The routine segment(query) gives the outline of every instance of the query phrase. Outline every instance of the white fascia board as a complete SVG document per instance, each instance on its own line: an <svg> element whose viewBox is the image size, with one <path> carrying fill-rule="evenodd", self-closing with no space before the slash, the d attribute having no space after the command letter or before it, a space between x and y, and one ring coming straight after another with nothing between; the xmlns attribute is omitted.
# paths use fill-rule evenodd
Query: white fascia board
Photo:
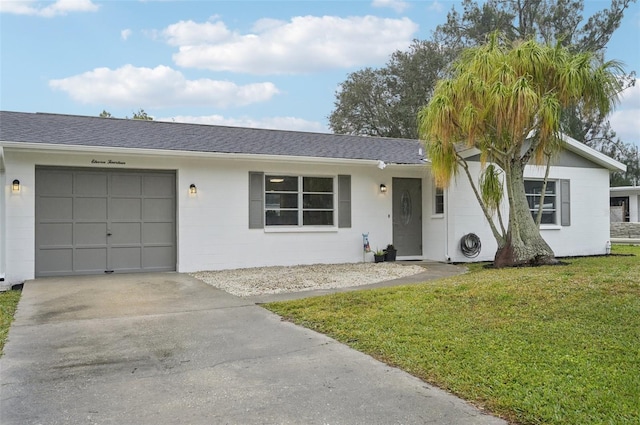
<svg viewBox="0 0 640 425"><path fill-rule="evenodd" d="M469 147L463 146L465 147L457 151L457 153L464 159L475 156L481 154L481 152L478 148L474 147Z"/></svg>
<svg viewBox="0 0 640 425"><path fill-rule="evenodd" d="M626 165L608 156L589 147L585 144L578 141L564 134L561 134L566 149L575 153L613 172L622 171L623 173L627 169ZM465 148L457 152L464 158L466 158L480 154L480 150L474 147L470 148Z"/></svg>
<svg viewBox="0 0 640 425"><path fill-rule="evenodd" d="M610 192L614 193L621 192L636 192L640 195L640 186L622 186L620 187L612 187L610 188Z"/></svg>
<svg viewBox="0 0 640 425"><path fill-rule="evenodd" d="M338 164L351 165L377 165L380 160L335 158L275 155L233 153L169 150L110 147L85 146L52 144L0 141L0 149L5 148L35 152L59 152L83 154L91 153L102 154L134 155L154 157L174 157L179 156L187 158L211 158L231 160L240 160L270 162L276 161L281 162L289 162L323 164L332 165ZM387 165L393 167L423 167L425 164L404 164L388 163Z"/></svg>
<svg viewBox="0 0 640 425"><path fill-rule="evenodd" d="M567 149L613 172L617 172L619 171L624 172L628 169L626 165L606 155L591 148L585 144L578 141L564 134L561 134L562 139L565 143Z"/></svg>

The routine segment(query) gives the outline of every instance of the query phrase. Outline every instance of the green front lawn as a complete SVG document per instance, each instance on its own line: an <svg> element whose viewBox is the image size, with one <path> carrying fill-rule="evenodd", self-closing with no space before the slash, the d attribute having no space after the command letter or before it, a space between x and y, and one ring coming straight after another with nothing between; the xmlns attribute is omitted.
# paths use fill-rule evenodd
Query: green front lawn
<svg viewBox="0 0 640 425"><path fill-rule="evenodd" d="M21 293L22 292L12 290L10 291L0 292L0 357L2 354L4 346L9 330Z"/></svg>
<svg viewBox="0 0 640 425"><path fill-rule="evenodd" d="M614 254L636 254L632 256L617 255L565 260L569 265L495 270L474 266L467 274L424 284L338 294L294 301L268 304L267 308L292 321L323 333L462 397L514 422L525 424L640 424L640 247L614 246Z"/></svg>

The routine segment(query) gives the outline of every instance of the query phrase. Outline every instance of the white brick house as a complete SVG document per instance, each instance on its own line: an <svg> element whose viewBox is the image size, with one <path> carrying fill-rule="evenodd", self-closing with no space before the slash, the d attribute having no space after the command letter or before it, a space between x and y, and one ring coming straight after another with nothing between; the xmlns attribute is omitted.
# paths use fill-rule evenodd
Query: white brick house
<svg viewBox="0 0 640 425"><path fill-rule="evenodd" d="M468 261L459 248L461 236L475 232L483 243L478 260L492 260L496 246L466 179L462 176L444 192L435 189L420 141L172 123L2 111L0 115L0 181L4 189L0 194L0 275L9 284L40 276L157 271L193 272L198 270L239 268L256 266L371 261L370 254L363 255L362 234L367 232L373 250L394 243L400 259L428 259L440 261ZM551 172L542 234L558 256L604 254L609 234L609 172L622 170L625 166L569 138L565 150ZM526 170L533 196L545 170L532 167Z"/></svg>

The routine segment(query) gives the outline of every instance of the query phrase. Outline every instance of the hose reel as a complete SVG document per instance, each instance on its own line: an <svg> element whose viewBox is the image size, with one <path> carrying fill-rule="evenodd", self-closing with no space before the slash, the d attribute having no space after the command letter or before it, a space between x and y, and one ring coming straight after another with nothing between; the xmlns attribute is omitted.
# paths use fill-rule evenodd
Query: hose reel
<svg viewBox="0 0 640 425"><path fill-rule="evenodd" d="M473 233L465 234L461 239L460 244L460 248L464 256L468 258L474 258L478 256L481 250L481 243L480 239L477 235Z"/></svg>

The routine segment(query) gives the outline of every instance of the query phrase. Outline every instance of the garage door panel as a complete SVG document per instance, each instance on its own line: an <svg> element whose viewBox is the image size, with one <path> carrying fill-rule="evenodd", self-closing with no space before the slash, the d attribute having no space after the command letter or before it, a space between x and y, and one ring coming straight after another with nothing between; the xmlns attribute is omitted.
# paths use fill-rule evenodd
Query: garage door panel
<svg viewBox="0 0 640 425"><path fill-rule="evenodd" d="M143 242L146 244L172 244L175 232L173 223L145 223L143 229Z"/></svg>
<svg viewBox="0 0 640 425"><path fill-rule="evenodd" d="M120 247L112 249L112 269L122 271L138 270L142 269L142 247Z"/></svg>
<svg viewBox="0 0 640 425"><path fill-rule="evenodd" d="M42 221L51 220L73 220L73 197L42 197L37 199L37 203L36 207L40 212L39 217Z"/></svg>
<svg viewBox="0 0 640 425"><path fill-rule="evenodd" d="M138 198L112 198L110 204L110 211L109 216L111 220L140 220L142 217L142 200Z"/></svg>
<svg viewBox="0 0 640 425"><path fill-rule="evenodd" d="M143 257L145 269L168 270L167 265L171 263L175 255L173 247L161 246L157 247L151 246L147 246L143 248Z"/></svg>
<svg viewBox="0 0 640 425"><path fill-rule="evenodd" d="M111 181L111 196L123 196L140 197L142 194L142 175L126 174L113 174Z"/></svg>
<svg viewBox="0 0 640 425"><path fill-rule="evenodd" d="M81 197L76 197L74 204L74 215L76 220L97 221L103 221L107 220L107 198Z"/></svg>
<svg viewBox="0 0 640 425"><path fill-rule="evenodd" d="M74 191L76 195L105 196L108 194L108 177L106 173L95 174L93 173L83 173L81 174L76 174L76 187Z"/></svg>
<svg viewBox="0 0 640 425"><path fill-rule="evenodd" d="M75 226L75 244L80 245L99 245L103 246L107 244L107 223L77 223Z"/></svg>
<svg viewBox="0 0 640 425"><path fill-rule="evenodd" d="M46 275L65 273L72 274L73 272L73 249L71 247L63 249L62 248L56 249L41 249L38 251L37 258L40 272Z"/></svg>
<svg viewBox="0 0 640 425"><path fill-rule="evenodd" d="M36 167L36 276L55 276L78 274L101 274L105 272L131 272L176 270L175 174L171 172L159 172L112 170L91 170Z"/></svg>
<svg viewBox="0 0 640 425"><path fill-rule="evenodd" d="M38 242L40 248L63 246L71 247L73 244L73 227L72 223L41 223L38 228L38 231L41 236Z"/></svg>
<svg viewBox="0 0 640 425"><path fill-rule="evenodd" d="M144 200L143 217L143 221L169 221L173 222L174 212L172 206L174 201L171 199L162 199L148 198Z"/></svg>
<svg viewBox="0 0 640 425"><path fill-rule="evenodd" d="M174 176L166 175L145 175L143 181L144 196L167 197L173 197L175 192L175 180Z"/></svg>
<svg viewBox="0 0 640 425"><path fill-rule="evenodd" d="M89 272L102 273L107 269L107 247L101 248L76 248L74 257L76 266L75 269L76 272L87 273Z"/></svg>
<svg viewBox="0 0 640 425"><path fill-rule="evenodd" d="M111 223L111 231L110 242L112 245L125 244L141 244L141 233L142 223L139 222L135 223Z"/></svg>
<svg viewBox="0 0 640 425"><path fill-rule="evenodd" d="M73 191L73 172L49 171L45 171L43 170L36 174L36 186L40 195L72 195Z"/></svg>

